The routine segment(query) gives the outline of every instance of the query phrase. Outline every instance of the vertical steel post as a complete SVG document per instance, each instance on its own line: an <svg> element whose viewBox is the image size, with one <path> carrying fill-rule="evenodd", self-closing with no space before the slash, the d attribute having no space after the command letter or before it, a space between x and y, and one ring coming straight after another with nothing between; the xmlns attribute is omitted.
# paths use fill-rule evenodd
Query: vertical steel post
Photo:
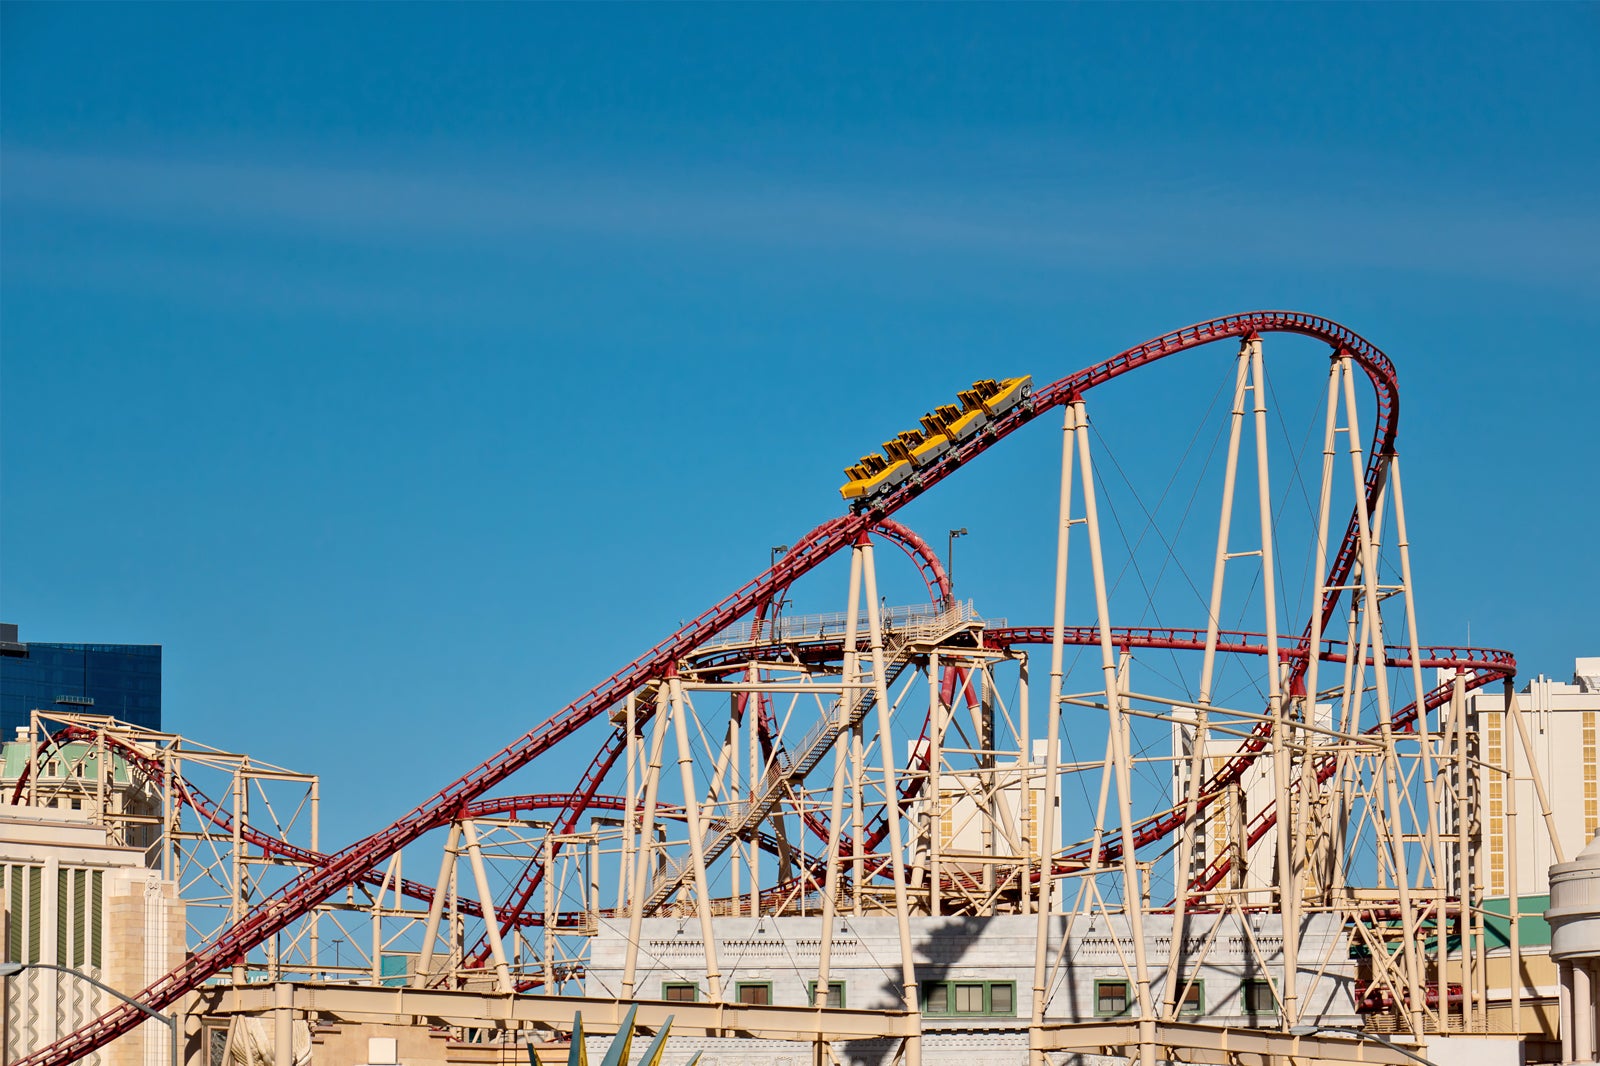
<svg viewBox="0 0 1600 1066"><path fill-rule="evenodd" d="M1029 696L1029 666L1027 652L1021 652L1018 659L1018 781L1019 785L1018 798L1021 825L1019 879L1019 910L1022 915L1030 915L1032 903L1032 859L1037 835L1036 808L1033 802L1033 777L1031 757L1031 736Z"/></svg>
<svg viewBox="0 0 1600 1066"><path fill-rule="evenodd" d="M555 929L557 919L556 874L554 866L553 826L544 835L541 845L541 860L545 871L542 879L543 901L543 920L541 956L545 995L556 995L555 953L557 948Z"/></svg>
<svg viewBox="0 0 1600 1066"><path fill-rule="evenodd" d="M1272 720L1272 768L1278 829L1277 874L1283 941L1284 977L1280 1003L1281 1024L1292 1027L1298 1020L1299 911L1300 898L1289 790L1291 729L1284 707L1277 617L1275 555L1266 414L1266 386L1260 337L1252 337L1246 342L1250 352L1257 476L1261 572L1266 637L1269 714Z"/></svg>
<svg viewBox="0 0 1600 1066"><path fill-rule="evenodd" d="M1518 807L1518 739L1509 724L1513 716L1516 698L1513 679L1507 678L1504 683L1504 696L1502 729L1505 770L1505 833L1506 881L1508 900L1509 979L1511 1003L1511 1023L1513 1033L1522 1033L1522 1017L1524 985L1520 930L1520 911ZM1530 764L1536 756L1531 749L1522 752Z"/></svg>
<svg viewBox="0 0 1600 1066"><path fill-rule="evenodd" d="M635 851L635 861L630 892L629 933L625 950L624 972L621 984L621 999L631 999L635 996L638 948L642 934L643 910L648 891L659 790L662 750L667 729L668 695L665 686L658 686L653 725L645 777L645 799L639 843Z"/></svg>
<svg viewBox="0 0 1600 1066"><path fill-rule="evenodd" d="M1040 1046L1047 1003L1046 973L1050 917L1055 909L1054 860L1059 794L1059 749L1061 693L1063 685L1064 627L1073 473L1073 454L1077 413L1076 405L1068 405L1064 411L1058 512L1052 640L1046 728L1045 797L1041 813L1038 850L1040 873L1040 893L1036 924L1034 966L1029 1038L1031 1066L1045 1066L1046 1054Z"/></svg>
<svg viewBox="0 0 1600 1066"><path fill-rule="evenodd" d="M624 801L624 813L619 864L616 911L619 915L626 904L632 878L634 849L636 845L636 815L638 800L638 747L637 694L629 691L624 704L625 754L624 753L626 782Z"/></svg>
<svg viewBox="0 0 1600 1066"><path fill-rule="evenodd" d="M1163 1016L1170 1021L1177 1017L1179 983L1184 946L1187 940L1187 909L1190 893L1193 844L1199 790L1204 782L1205 749L1208 741L1208 710L1211 700L1226 564L1230 557L1229 542L1249 363L1247 342L1243 342L1236 360L1235 381L1227 451L1205 643L1184 792L1184 817L1176 862L1173 930L1163 997Z"/></svg>
<svg viewBox="0 0 1600 1066"><path fill-rule="evenodd" d="M1340 361L1356 508L1364 605L1363 623L1371 634L1371 651L1381 739L1383 744L1382 775L1388 809L1398 815L1402 808L1399 793L1400 772L1393 733L1383 630L1376 541L1365 502L1366 491L1358 411L1350 356L1345 352ZM1403 838L1391 840L1392 861L1405 934L1401 949L1407 980L1411 1034L1420 1038L1424 1032L1425 999L1416 951L1416 918Z"/></svg>
<svg viewBox="0 0 1600 1066"><path fill-rule="evenodd" d="M869 626L869 637L879 725L879 742L888 828L889 862L893 880L896 916L899 935L904 1003L916 1017L919 1031L906 1039L906 1066L921 1066L920 1006L909 920L903 837L895 770L895 758L882 629L872 544L864 531L857 542L863 561L864 588Z"/></svg>
<svg viewBox="0 0 1600 1066"><path fill-rule="evenodd" d="M425 987L431 973L433 957L441 919L450 887L456 877L457 854L461 833L459 822L452 822L445 844L433 898L430 902L426 920L422 947L416 972L412 980L413 987Z"/></svg>
<svg viewBox="0 0 1600 1066"><path fill-rule="evenodd" d="M752 811L757 799L762 773L759 739L761 720L762 695L757 691L746 701L744 715L746 719L748 743L748 783L747 802ZM749 908L751 917L760 917L760 858L761 848L754 834L748 842L749 874ZM749 679L752 684L760 681L759 669L752 663L749 668Z"/></svg>
<svg viewBox="0 0 1600 1066"><path fill-rule="evenodd" d="M681 681L674 669L669 675L668 682L673 720L679 755L679 766L693 871L697 912L703 941L707 970L708 994L712 1002L723 1002L715 938L710 909L710 888L706 870L700 804L693 777L693 755L687 731L687 708L683 698Z"/></svg>
<svg viewBox="0 0 1600 1066"><path fill-rule="evenodd" d="M1107 587L1098 524L1097 498L1090 455L1087 419L1082 399L1074 402L1077 412L1077 447L1100 640L1109 725L1114 747L1113 760L1117 785L1122 852L1121 857L1124 908L1128 921L1135 964L1135 983L1139 1006L1139 1055L1141 1066L1155 1066L1155 1017L1150 997L1150 986L1133 828L1131 785L1131 753L1126 744L1126 710L1117 677L1118 665L1112 641Z"/></svg>
<svg viewBox="0 0 1600 1066"><path fill-rule="evenodd" d="M834 768L826 853L824 857L824 884L817 980L813 998L813 1006L825 1008L831 962L831 949L839 895L840 859L839 853L844 815L843 805L846 780L848 732L843 726L849 720L851 704L864 698L859 683L858 629L862 576L862 558L859 550L852 550L848 589L840 692L835 719L829 726L835 735L833 740Z"/></svg>
<svg viewBox="0 0 1600 1066"><path fill-rule="evenodd" d="M480 840L473 821L467 818L460 823L482 912L486 935L495 967L497 988L502 993L511 994L514 990L488 878L483 858ZM545 872L546 880L551 876L548 867Z"/></svg>
<svg viewBox="0 0 1600 1066"><path fill-rule="evenodd" d="M941 915L942 900L941 885L942 871L944 797L942 788L943 778L944 741L946 718L940 683L940 665L938 653L934 651L929 656L929 705L930 727L929 775L927 788L929 817L929 914L935 918Z"/></svg>

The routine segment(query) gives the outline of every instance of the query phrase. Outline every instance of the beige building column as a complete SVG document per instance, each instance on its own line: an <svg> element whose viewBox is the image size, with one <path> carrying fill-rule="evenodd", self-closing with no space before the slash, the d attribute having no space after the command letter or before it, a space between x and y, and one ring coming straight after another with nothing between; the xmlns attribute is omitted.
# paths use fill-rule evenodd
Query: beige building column
<svg viewBox="0 0 1600 1066"><path fill-rule="evenodd" d="M1591 973L1587 960L1580 960L1570 965L1572 977L1573 1019L1572 1045L1574 1062L1588 1062L1594 1059L1594 1026L1595 1012L1593 1000L1593 986Z"/></svg>

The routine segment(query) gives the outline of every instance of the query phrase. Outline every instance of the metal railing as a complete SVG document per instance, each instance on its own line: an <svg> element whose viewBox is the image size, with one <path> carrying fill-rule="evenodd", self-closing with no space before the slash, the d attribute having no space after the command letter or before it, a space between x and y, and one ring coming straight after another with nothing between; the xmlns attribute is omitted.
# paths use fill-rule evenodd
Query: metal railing
<svg viewBox="0 0 1600 1066"><path fill-rule="evenodd" d="M774 619L748 620L742 621L717 634L701 646L701 650L819 640L843 636L847 629L848 612L835 612L822 614L781 615ZM882 624L886 637L892 635L907 640L936 636L962 625L976 622L991 625L1004 625L1004 620L984 619L977 614L970 599L946 605L932 603L889 607L882 612ZM857 631L864 641L869 631L866 611L862 611L857 618Z"/></svg>

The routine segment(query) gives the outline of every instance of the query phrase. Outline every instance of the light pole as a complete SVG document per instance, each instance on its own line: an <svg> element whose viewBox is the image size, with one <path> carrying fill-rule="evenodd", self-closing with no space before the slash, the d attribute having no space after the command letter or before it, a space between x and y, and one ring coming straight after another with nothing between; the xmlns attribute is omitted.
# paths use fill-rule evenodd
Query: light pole
<svg viewBox="0 0 1600 1066"><path fill-rule="evenodd" d="M949 530L949 534L947 546L947 563L946 567L947 577L951 584L952 600L954 596L953 557L953 544L955 539L968 534L968 530L963 526L962 528Z"/></svg>
<svg viewBox="0 0 1600 1066"><path fill-rule="evenodd" d="M1380 1034L1349 1026L1324 1026L1308 1024L1289 1027L1288 1033L1295 1036L1311 1036L1323 1033L1336 1033L1349 1035L1357 1039L1382 1044L1426 1066L1438 1066L1430 1060L1409 1050Z"/></svg>
<svg viewBox="0 0 1600 1066"><path fill-rule="evenodd" d="M167 1025L170 1030L171 1066L179 1066L180 1061L178 1024L175 1017L170 1017L86 974L68 967L42 962L23 963L19 962L0 963L0 978L10 978L27 969L47 969L74 976L81 979Z"/></svg>

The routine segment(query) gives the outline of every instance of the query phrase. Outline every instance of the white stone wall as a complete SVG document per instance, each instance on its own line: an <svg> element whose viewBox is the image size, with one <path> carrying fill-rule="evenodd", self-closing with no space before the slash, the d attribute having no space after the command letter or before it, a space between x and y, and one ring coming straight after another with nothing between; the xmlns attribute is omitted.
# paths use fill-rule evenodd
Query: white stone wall
<svg viewBox="0 0 1600 1066"><path fill-rule="evenodd" d="M997 1056L1026 1025L1031 997L1036 919L1027 915L986 918L915 918L912 924L918 983L939 980L1012 981L1016 987L1016 1018L947 1019L930 1016L924 1021L931 1037L961 1029L983 1035L959 1038L974 1047L994 1040ZM1241 982L1254 978L1281 979L1282 928L1277 916L1261 915L1242 925L1233 917L1192 915L1188 924L1186 973L1203 981L1204 1009L1200 1021L1237 1026L1274 1024L1275 1016L1247 1016L1241 998ZM770 982L775 1005L804 1005L809 982L816 979L821 928L820 918L776 919L719 919L716 924L716 958L727 1000L736 1000L738 982ZM1068 947L1048 1001L1047 1016L1058 1021L1094 1021L1096 980L1125 977L1132 964L1132 942L1121 919L1080 915L1074 919ZM829 978L845 982L847 1008L892 1009L901 1007L899 938L893 918L841 918L837 922ZM1347 941L1338 919L1317 915L1303 922L1297 986L1303 1018L1329 1024L1356 1024L1353 996L1354 965L1347 957ZM662 999L664 981L693 981L708 1000L704 946L694 920L650 919L643 924L635 998ZM619 996L629 930L625 922L604 922L592 946L586 993L595 996ZM1151 915L1144 923L1154 998L1161 999L1171 938L1171 916ZM1049 958L1055 960L1069 917L1053 916Z"/></svg>

